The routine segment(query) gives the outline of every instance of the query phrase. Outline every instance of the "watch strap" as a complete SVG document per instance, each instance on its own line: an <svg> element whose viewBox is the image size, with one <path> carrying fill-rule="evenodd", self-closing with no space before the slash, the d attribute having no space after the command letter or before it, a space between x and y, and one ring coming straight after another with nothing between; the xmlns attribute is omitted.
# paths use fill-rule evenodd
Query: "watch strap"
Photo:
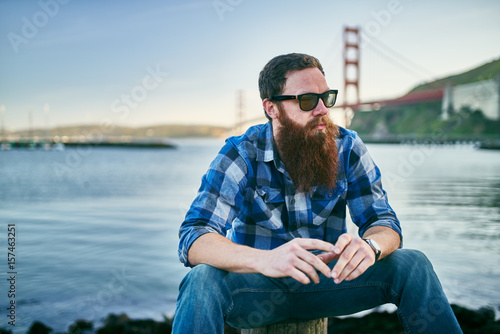
<svg viewBox="0 0 500 334"><path fill-rule="evenodd" d="M379 249L380 247L376 247L371 239L362 239L371 247L375 254L375 262L377 262L381 254L381 250ZM378 246L378 244L376 245Z"/></svg>

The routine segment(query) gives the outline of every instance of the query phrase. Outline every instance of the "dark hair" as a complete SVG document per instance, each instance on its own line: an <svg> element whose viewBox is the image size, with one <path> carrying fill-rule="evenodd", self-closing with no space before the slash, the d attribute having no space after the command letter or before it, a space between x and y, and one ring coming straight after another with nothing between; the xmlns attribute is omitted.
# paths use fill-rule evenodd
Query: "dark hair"
<svg viewBox="0 0 500 334"><path fill-rule="evenodd" d="M259 86L260 96L262 100L270 98L275 95L279 95L283 92L287 78L287 75L291 72L311 68L318 68L324 76L325 75L322 66L317 58L306 54L294 53L277 56L270 60L264 67L260 73L258 82ZM266 112L264 111L267 118L270 119Z"/></svg>

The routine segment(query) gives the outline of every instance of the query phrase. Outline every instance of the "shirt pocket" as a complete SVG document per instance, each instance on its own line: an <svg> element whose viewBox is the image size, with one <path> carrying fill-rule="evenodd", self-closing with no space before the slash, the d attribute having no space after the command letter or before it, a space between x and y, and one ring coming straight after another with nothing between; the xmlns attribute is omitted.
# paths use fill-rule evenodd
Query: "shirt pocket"
<svg viewBox="0 0 500 334"><path fill-rule="evenodd" d="M347 182L346 178L341 180L337 180L335 188L331 189L319 188L312 194L311 199L311 206L313 218L313 224L318 226L324 223L331 215L337 204L342 204L343 208L339 211L343 210L343 212L336 212L335 215L341 215L345 216L345 201L347 189Z"/></svg>
<svg viewBox="0 0 500 334"><path fill-rule="evenodd" d="M254 197L252 217L255 223L258 225L274 230L283 228L282 215L282 211L285 205L285 201L280 189L272 188L265 186L257 187L254 193Z"/></svg>

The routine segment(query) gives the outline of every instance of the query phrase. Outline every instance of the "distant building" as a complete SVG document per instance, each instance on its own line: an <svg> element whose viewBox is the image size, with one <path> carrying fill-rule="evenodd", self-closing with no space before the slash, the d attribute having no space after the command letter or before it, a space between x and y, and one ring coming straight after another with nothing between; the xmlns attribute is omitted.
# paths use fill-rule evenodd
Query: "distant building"
<svg viewBox="0 0 500 334"><path fill-rule="evenodd" d="M500 76L497 76L495 79L487 80L454 86L447 86L444 90L444 94L442 102L442 118L446 120L451 112L457 112L464 107L469 107L473 110L481 110L486 118L492 120L500 120Z"/></svg>

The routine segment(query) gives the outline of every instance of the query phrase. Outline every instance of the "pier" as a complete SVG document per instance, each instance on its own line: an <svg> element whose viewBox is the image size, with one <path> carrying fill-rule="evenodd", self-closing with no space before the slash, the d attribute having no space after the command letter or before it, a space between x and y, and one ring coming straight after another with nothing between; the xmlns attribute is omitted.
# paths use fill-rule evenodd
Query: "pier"
<svg viewBox="0 0 500 334"><path fill-rule="evenodd" d="M91 140L85 139L55 136L55 137L49 139L41 138L19 138L14 140L2 141L0 148L3 151L15 148L35 150L62 150L67 147L86 147L90 146L97 147L137 148L171 149L177 146L164 138L136 138L128 136L112 137L105 138L98 140Z"/></svg>

